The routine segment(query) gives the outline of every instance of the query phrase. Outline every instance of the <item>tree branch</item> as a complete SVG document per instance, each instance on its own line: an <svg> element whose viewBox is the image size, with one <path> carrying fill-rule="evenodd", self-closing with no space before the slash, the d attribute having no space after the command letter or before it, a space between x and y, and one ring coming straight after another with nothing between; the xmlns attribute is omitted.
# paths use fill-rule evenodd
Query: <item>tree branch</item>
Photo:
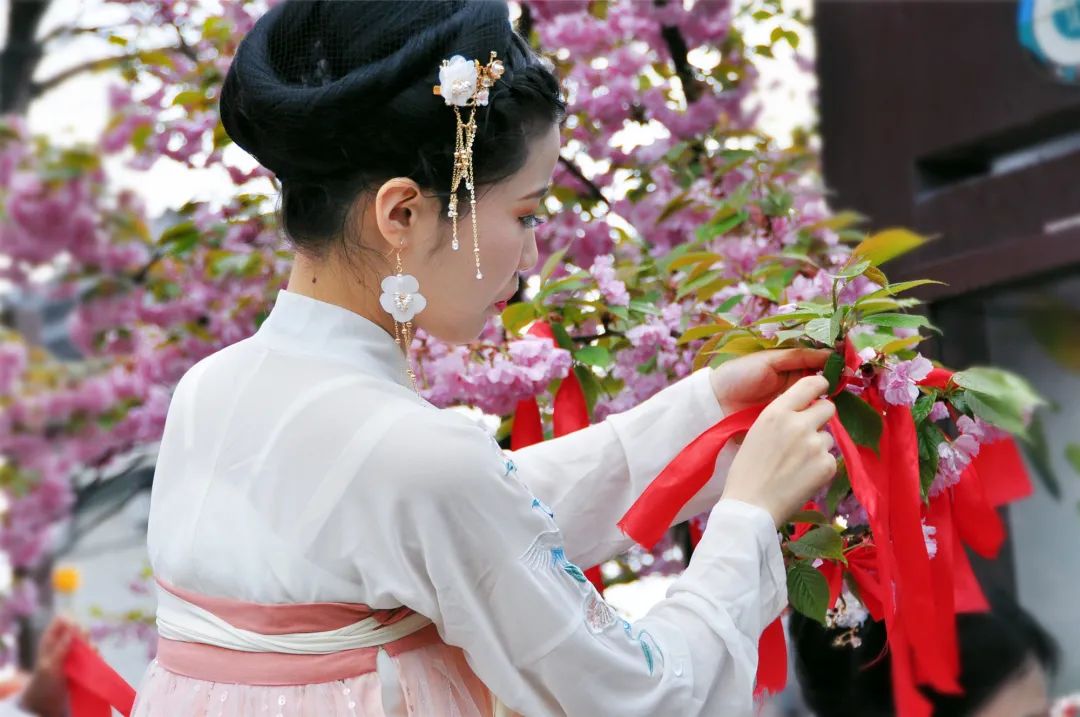
<svg viewBox="0 0 1080 717"><path fill-rule="evenodd" d="M585 185L588 190L590 198L603 202L610 207L610 203L603 194L602 190L593 182L586 177L578 166L570 160L560 155L559 162L579 181Z"/></svg>
<svg viewBox="0 0 1080 717"><path fill-rule="evenodd" d="M688 59L688 47L679 27L664 25L661 29L661 35L665 42L675 67L676 73L682 83L684 94L689 105L701 97L703 89L702 84L695 76L693 68ZM665 7L669 0L654 0L655 7Z"/></svg>
<svg viewBox="0 0 1080 717"><path fill-rule="evenodd" d="M674 64L677 75L680 79L687 102L691 104L700 98L703 89L702 84L695 76L693 68L688 59L688 47L679 28L671 26L662 26L661 35L665 41Z"/></svg>
<svg viewBox="0 0 1080 717"><path fill-rule="evenodd" d="M71 67L58 73L52 77L32 84L32 96L37 97L45 93L83 73L101 71L128 61L143 59L145 55L164 52L179 52L188 55L182 47L172 46L151 50L141 50L127 54L88 61Z"/></svg>

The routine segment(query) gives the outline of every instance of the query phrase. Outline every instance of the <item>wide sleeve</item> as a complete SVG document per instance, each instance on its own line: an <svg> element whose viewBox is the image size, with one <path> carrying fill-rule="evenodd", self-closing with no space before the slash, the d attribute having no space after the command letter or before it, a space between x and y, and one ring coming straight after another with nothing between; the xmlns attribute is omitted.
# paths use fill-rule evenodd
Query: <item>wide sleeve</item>
<svg viewBox="0 0 1080 717"><path fill-rule="evenodd" d="M465 417L434 410L425 416L411 415L391 427L362 468L364 478L356 483L367 493L343 504L362 505L375 522L355 556L355 566L365 587L381 600L396 600L433 620L446 643L461 647L477 676L510 708L530 717L554 715L751 715L757 641L764 626L776 616L786 600L782 562L773 522L764 510L734 501L721 501L688 570L646 617L632 624L619 618L565 554L563 534L545 506L517 479L512 463L485 432Z"/></svg>
<svg viewBox="0 0 1080 717"><path fill-rule="evenodd" d="M663 469L688 443L724 417L710 384L710 369L704 368L666 388L639 405L580 431L509 453L524 483L553 510L565 535L568 557L583 565L592 567L628 549L632 542L616 527L619 519ZM678 515L676 523L709 510L720 498L736 448L728 446L719 454L712 479Z"/></svg>

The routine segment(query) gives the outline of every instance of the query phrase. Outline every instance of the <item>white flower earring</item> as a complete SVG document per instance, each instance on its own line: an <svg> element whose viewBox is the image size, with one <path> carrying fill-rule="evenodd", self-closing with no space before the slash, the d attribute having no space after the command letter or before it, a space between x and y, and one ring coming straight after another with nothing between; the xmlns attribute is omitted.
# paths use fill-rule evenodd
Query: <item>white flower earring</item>
<svg viewBox="0 0 1080 717"><path fill-rule="evenodd" d="M427 306L426 298L420 293L418 280L412 275L404 274L401 258L401 246L396 249L396 274L385 277L381 283L380 305L395 320L395 341L406 355L407 371L414 389L417 390L415 373L408 361L408 350L411 344L413 330L412 319Z"/></svg>

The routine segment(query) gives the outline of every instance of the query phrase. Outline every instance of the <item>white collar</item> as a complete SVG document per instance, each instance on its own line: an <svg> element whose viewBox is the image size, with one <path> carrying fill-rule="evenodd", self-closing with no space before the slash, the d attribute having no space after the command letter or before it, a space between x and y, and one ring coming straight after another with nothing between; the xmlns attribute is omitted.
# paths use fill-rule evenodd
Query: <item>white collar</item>
<svg viewBox="0 0 1080 717"><path fill-rule="evenodd" d="M275 305L254 336L281 352L328 358L352 365L365 372L411 388L405 357L392 336L371 320L346 308L283 289L278 292Z"/></svg>

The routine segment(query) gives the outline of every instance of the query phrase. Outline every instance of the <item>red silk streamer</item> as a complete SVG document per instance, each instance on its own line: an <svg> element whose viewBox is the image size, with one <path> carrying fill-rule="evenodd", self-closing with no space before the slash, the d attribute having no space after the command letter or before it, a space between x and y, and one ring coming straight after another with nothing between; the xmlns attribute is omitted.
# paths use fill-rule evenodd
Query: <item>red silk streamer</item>
<svg viewBox="0 0 1080 717"><path fill-rule="evenodd" d="M764 694L776 694L782 691L786 685L787 675L787 647L783 624L779 617L766 627L759 639L758 650L759 658L754 693L756 698Z"/></svg>
<svg viewBox="0 0 1080 717"><path fill-rule="evenodd" d="M135 691L123 678L104 662L100 655L78 635L72 639L63 667L66 679L71 717L111 717L113 707L126 717L131 713L135 698Z"/></svg>
<svg viewBox="0 0 1080 717"><path fill-rule="evenodd" d="M882 439L883 461L890 472L890 528L897 570L898 609L904 613L904 624L911 647L917 682L929 684L942 693L957 693L961 690L957 681L959 666L955 651L951 654L944 648L946 644L955 644L955 614L949 614L935 598L929 557L922 527L919 465L915 426L909 407L892 405L885 416L885 427Z"/></svg>
<svg viewBox="0 0 1080 717"><path fill-rule="evenodd" d="M891 667L897 713L906 717L931 717L931 706L916 687L910 664L910 649L894 600L895 559L891 547L889 524L890 475L888 471L876 471L877 485L871 478L865 462L873 461L876 467L880 460L870 451L861 452L843 426L838 417L834 415L829 424L838 448L843 456L853 492L867 512L872 533L877 538L878 579L881 586L881 606L886 625L889 647L892 654Z"/></svg>
<svg viewBox="0 0 1080 717"><path fill-rule="evenodd" d="M992 506L999 507L1030 496L1033 492L1033 487L1027 470L1016 443L1012 438L1006 438L993 443L982 445L978 455L972 463L980 478L986 493L986 498Z"/></svg>
<svg viewBox="0 0 1080 717"><path fill-rule="evenodd" d="M543 441L542 423L538 404L535 397L519 400L516 408L513 421L511 435L511 450L516 450Z"/></svg>
<svg viewBox="0 0 1080 717"><path fill-rule="evenodd" d="M571 433L589 425L588 410L585 396L575 372L571 369L567 376L562 380L554 398L553 413L553 436L558 437Z"/></svg>
<svg viewBox="0 0 1080 717"><path fill-rule="evenodd" d="M957 483L950 489L953 497L953 521L960 538L979 555L985 558L992 558L996 557L1005 539L1005 530L1003 522L997 511L987 499L982 483L973 465L969 465Z"/></svg>
<svg viewBox="0 0 1080 717"><path fill-rule="evenodd" d="M971 567L967 554L962 545L953 520L954 507L951 493L946 492L930 500L928 515L928 522L936 528L937 555L931 565L938 570L935 579L945 578L951 583L953 599L956 613L984 612L989 611L989 605Z"/></svg>
<svg viewBox="0 0 1080 717"><path fill-rule="evenodd" d="M705 485L712 476L718 454L730 438L747 431L757 418L765 406L756 406L728 416L700 435L680 452L647 487L618 523L620 529L641 546L650 549L662 538L681 510Z"/></svg>

